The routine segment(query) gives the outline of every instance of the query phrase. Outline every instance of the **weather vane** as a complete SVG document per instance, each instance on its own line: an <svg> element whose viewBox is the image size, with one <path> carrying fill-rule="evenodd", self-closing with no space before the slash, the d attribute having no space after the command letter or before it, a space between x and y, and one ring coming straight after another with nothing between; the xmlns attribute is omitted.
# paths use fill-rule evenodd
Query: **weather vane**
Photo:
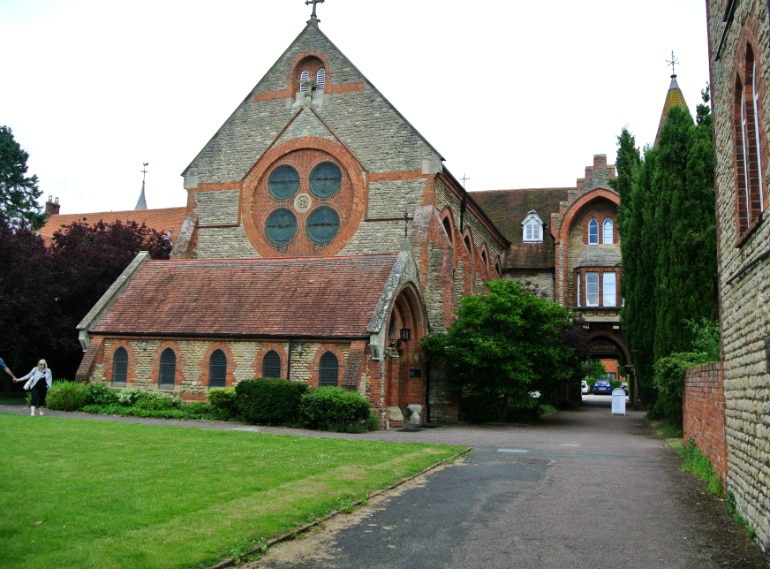
<svg viewBox="0 0 770 569"><path fill-rule="evenodd" d="M675 66L679 63L678 59L675 58L673 50L672 51L672 55L671 60L666 61L668 65L672 67L672 77L676 77Z"/></svg>
<svg viewBox="0 0 770 569"><path fill-rule="evenodd" d="M147 167L149 163L145 162L143 162L143 171L142 169L143 177L143 185L144 187L145 177L145 176L147 172L146 167Z"/></svg>
<svg viewBox="0 0 770 569"><path fill-rule="evenodd" d="M311 19L313 20L317 20L316 11L316 5L319 3L324 3L325 0L306 0L304 5L311 5L312 3L312 10Z"/></svg>

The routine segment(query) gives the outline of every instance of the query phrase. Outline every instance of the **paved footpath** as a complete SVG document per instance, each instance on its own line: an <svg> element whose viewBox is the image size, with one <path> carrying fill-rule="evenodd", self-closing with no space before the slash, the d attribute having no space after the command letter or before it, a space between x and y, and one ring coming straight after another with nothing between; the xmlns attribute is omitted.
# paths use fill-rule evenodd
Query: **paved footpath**
<svg viewBox="0 0 770 569"><path fill-rule="evenodd" d="M456 464L430 472L349 515L341 515L295 540L272 547L260 560L239 567L251 569L577 569L653 569L769 569L768 560L727 514L723 502L708 494L703 483L681 469L681 459L655 435L641 412L628 411L626 415L611 415L610 397L587 396L581 409L560 412L530 426L448 426L411 431L397 430L351 436L375 440L457 444L475 449ZM348 435L213 422L148 420L51 412L52 416L183 426L193 428L215 428L330 437L352 437ZM26 412L25 408L0 407L0 412Z"/></svg>

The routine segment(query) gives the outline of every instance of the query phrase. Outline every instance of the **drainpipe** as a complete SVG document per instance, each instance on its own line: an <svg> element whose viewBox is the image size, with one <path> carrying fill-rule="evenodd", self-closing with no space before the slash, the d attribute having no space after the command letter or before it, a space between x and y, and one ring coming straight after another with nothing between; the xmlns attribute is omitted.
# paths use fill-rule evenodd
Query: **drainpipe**
<svg viewBox="0 0 770 569"><path fill-rule="evenodd" d="M431 422L430 390L430 360L425 361L425 370L426 374L425 383L425 388L426 392L425 397L425 420L426 424L430 424Z"/></svg>
<svg viewBox="0 0 770 569"><path fill-rule="evenodd" d="M291 364L292 350L293 338L289 338L288 343L287 369L287 380L291 380Z"/></svg>

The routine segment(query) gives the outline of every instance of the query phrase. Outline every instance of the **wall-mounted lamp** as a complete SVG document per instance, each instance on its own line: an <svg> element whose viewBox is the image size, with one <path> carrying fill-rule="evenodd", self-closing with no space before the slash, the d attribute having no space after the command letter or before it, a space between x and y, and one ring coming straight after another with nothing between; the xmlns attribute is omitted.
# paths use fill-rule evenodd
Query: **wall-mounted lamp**
<svg viewBox="0 0 770 569"><path fill-rule="evenodd" d="M411 332L409 328L405 326L400 330L400 340L403 342L407 342L410 340L411 336Z"/></svg>
<svg viewBox="0 0 770 569"><path fill-rule="evenodd" d="M146 340L142 342L142 350L145 351L147 350L147 344Z"/></svg>
<svg viewBox="0 0 770 569"><path fill-rule="evenodd" d="M302 343L298 343L297 346L296 351L297 349L297 354L300 355L303 353L303 345Z"/></svg>

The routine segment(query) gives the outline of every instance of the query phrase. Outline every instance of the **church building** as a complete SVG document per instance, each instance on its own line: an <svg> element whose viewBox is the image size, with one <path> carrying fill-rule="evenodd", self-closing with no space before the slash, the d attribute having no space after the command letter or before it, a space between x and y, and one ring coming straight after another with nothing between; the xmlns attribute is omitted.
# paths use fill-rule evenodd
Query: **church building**
<svg viewBox="0 0 770 569"><path fill-rule="evenodd" d="M421 421L457 421L457 403L443 393L440 374L424 360L419 343L425 335L447 330L463 296L482 293L484 281L501 277L509 241L443 165L443 158L320 30L315 12L303 30L183 172L188 198L170 261L153 261L141 253L77 327L85 353L76 379L170 391L188 400L204 399L208 389L258 377L279 377L307 382L312 386L340 385L365 395L380 414L382 426L401 425L406 418Z"/></svg>
<svg viewBox="0 0 770 569"><path fill-rule="evenodd" d="M84 354L76 380L173 392L187 401L204 400L208 389L258 377L276 377L306 382L311 386L339 385L368 397L386 429L410 422L453 422L459 419L458 397L445 391L443 370L427 361L419 345L424 336L448 330L464 296L485 293L484 282L500 277L525 282L582 317L590 342L590 359L600 359L619 380L632 365L620 327L622 267L617 221L618 195L610 186L616 172L604 155L596 155L574 187L468 192L443 165L443 157L320 30L315 10L306 26L183 172L187 207L147 210L143 190L136 211L62 216L57 205L42 232L44 238L71 221L133 220L168 234L174 244L171 261L155 261L141 253L77 326ZM579 400L580 395L564 385L562 403Z"/></svg>

